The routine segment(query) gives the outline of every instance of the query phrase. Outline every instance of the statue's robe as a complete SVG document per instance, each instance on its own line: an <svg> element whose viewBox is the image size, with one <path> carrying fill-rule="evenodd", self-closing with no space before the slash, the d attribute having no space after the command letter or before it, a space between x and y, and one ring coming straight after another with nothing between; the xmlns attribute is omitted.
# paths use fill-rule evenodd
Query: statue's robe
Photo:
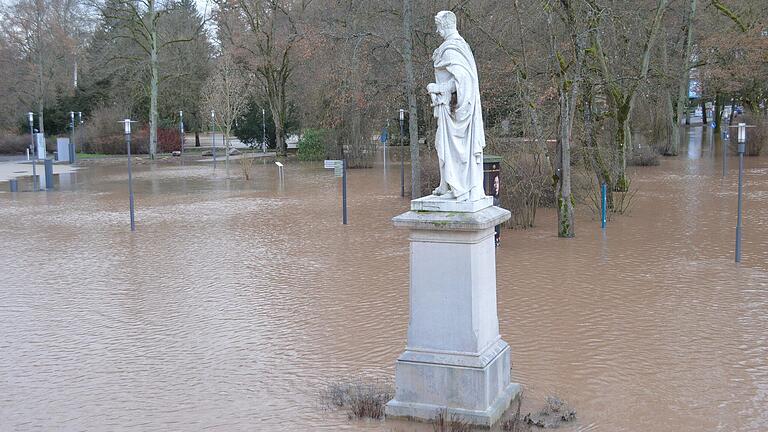
<svg viewBox="0 0 768 432"><path fill-rule="evenodd" d="M443 182L447 183L457 200L462 201L474 201L484 197L482 152L485 145L485 140L477 70L473 55L467 43L457 32L445 40L433 54L433 58L437 85L451 90L437 99L434 111L438 124L435 142Z"/></svg>

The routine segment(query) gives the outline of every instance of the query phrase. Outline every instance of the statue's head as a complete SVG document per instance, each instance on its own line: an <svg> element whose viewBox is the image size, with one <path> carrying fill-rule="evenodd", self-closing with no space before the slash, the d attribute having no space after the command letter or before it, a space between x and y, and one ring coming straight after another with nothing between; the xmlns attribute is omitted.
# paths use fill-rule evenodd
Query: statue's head
<svg viewBox="0 0 768 432"><path fill-rule="evenodd" d="M437 29L437 33L441 35L444 39L445 38L453 33L457 32L456 25L456 17L454 13L450 11L442 11L437 13L435 17L435 22Z"/></svg>

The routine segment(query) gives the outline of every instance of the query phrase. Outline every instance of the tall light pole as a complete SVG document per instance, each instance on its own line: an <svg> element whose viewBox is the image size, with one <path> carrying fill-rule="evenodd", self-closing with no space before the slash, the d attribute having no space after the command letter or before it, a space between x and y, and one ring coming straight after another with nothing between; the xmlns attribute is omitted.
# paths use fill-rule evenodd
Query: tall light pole
<svg viewBox="0 0 768 432"><path fill-rule="evenodd" d="M38 188L38 183L36 171L36 161L37 157L36 152L35 138L34 125L34 116L33 112L28 112L28 118L30 130L31 142L32 161L33 173L33 191L37 192Z"/></svg>
<svg viewBox="0 0 768 432"><path fill-rule="evenodd" d="M181 143L180 151L180 155L183 159L183 154L185 139L185 134L183 118L183 111L179 111L180 124L179 122L180 132L180 145Z"/></svg>
<svg viewBox="0 0 768 432"><path fill-rule="evenodd" d="M130 219L130 223L131 231L135 231L134 202L134 197L132 187L132 175L131 152L131 125L132 121L129 119L125 119L121 122L124 124L124 131L127 148L127 155L128 179L129 197Z"/></svg>
<svg viewBox="0 0 768 432"><path fill-rule="evenodd" d="M262 127L263 131L262 138L262 153L266 153L266 139L265 114L265 110L266 109L262 108Z"/></svg>
<svg viewBox="0 0 768 432"><path fill-rule="evenodd" d="M739 162L738 185L737 223L736 230L735 262L739 263L741 260L741 242L742 220L742 192L743 182L744 158L746 138L746 123L738 123L738 146Z"/></svg>
<svg viewBox="0 0 768 432"><path fill-rule="evenodd" d="M75 112L70 112L70 121L71 135L70 142L68 147L69 153L69 163L72 164L75 162L75 136L76 131L75 120Z"/></svg>
<svg viewBox="0 0 768 432"><path fill-rule="evenodd" d="M212 145L213 167L215 171L216 165L216 155L215 134L215 111L211 109L211 119L212 141Z"/></svg>
<svg viewBox="0 0 768 432"><path fill-rule="evenodd" d="M400 138L400 148L401 170L401 197L404 197L404 146L403 142L404 128L404 114L405 110L401 108L399 111Z"/></svg>

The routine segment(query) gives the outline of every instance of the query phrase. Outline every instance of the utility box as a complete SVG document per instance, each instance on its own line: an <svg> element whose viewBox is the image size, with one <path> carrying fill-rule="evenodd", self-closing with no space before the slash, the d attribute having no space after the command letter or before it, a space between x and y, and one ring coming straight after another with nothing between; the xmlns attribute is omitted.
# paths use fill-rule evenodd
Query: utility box
<svg viewBox="0 0 768 432"><path fill-rule="evenodd" d="M56 160L60 162L66 161L69 162L70 160L70 142L69 138L57 138L57 151Z"/></svg>
<svg viewBox="0 0 768 432"><path fill-rule="evenodd" d="M46 147L45 138L43 133L35 133L36 159L46 159Z"/></svg>

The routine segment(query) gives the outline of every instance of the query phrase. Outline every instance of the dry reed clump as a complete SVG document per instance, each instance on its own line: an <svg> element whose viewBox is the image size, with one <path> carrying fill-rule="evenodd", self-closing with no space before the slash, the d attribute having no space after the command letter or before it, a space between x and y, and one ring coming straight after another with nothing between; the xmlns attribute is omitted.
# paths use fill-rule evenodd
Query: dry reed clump
<svg viewBox="0 0 768 432"><path fill-rule="evenodd" d="M627 159L627 166L657 166L660 164L658 152L652 147L648 146L643 146L643 147L634 149Z"/></svg>
<svg viewBox="0 0 768 432"><path fill-rule="evenodd" d="M349 418L366 418L381 419L384 415L385 404L393 398L394 391L392 385L383 381L365 382L359 379L328 383L326 388L321 394L321 399L327 407L337 409L347 408Z"/></svg>
<svg viewBox="0 0 768 432"><path fill-rule="evenodd" d="M576 418L576 411L569 407L567 403L562 399L554 395L546 397L544 407L536 413L529 413L524 416L522 422L528 425L540 428L557 428L563 423L574 421Z"/></svg>
<svg viewBox="0 0 768 432"><path fill-rule="evenodd" d="M244 152L239 160L240 162L240 166L243 176L246 181L250 180L250 175L254 165L255 157L251 157L250 153Z"/></svg>
<svg viewBox="0 0 768 432"><path fill-rule="evenodd" d="M459 416L451 413L450 418L447 414L447 410L440 410L438 413L433 424L433 432L469 432L472 430L470 424Z"/></svg>

